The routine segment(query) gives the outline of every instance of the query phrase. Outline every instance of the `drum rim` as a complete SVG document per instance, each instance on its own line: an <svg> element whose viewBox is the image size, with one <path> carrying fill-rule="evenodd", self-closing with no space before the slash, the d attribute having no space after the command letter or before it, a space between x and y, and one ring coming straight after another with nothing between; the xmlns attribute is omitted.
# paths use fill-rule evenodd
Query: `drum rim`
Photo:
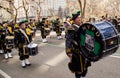
<svg viewBox="0 0 120 78"><path fill-rule="evenodd" d="M92 58L88 58L85 53L82 52L83 50L82 45L81 47L79 43L79 46L81 50L80 49L81 52L80 52L83 56L84 57L91 61L97 61L101 58L102 54L100 53L93 58L92 56ZM93 23L87 22L83 24L82 24L78 30L78 33L80 31L81 27L85 25L89 25L94 26L96 30L100 33L100 32L94 25ZM103 39L102 35L100 34L101 38ZM101 48L103 48L102 46ZM102 40L101 39L101 41L102 41ZM95 59L94 60L94 58L95 58Z"/></svg>
<svg viewBox="0 0 120 78"><path fill-rule="evenodd" d="M103 37L101 32L100 31L96 26L96 24L103 23L105 22L106 23L110 25L110 28L111 26L114 30L116 37L119 36L118 33L115 28L110 22L106 21L102 21L100 22L96 23L98 22L94 23L87 22L83 24L82 24L78 30L78 32L80 32L81 27L86 26L84 25L89 25L94 26L96 30L100 33L102 40L100 41L104 41L104 37ZM99 54L94 57L98 57L97 56L99 57L94 59L93 60L94 56L89 58L87 56L85 53L81 52L83 56L87 58L88 60L93 61L97 61L102 58L104 53L102 52L101 51L99 56ZM79 43L79 46L81 50L82 51L86 51L81 49L84 49L80 47L82 47ZM80 33L77 34L81 35L80 34ZM103 45L105 44L100 44ZM103 48L105 47L100 47ZM104 51L103 49L102 51ZM119 45L119 42L118 43ZM88 53L88 55L89 55L89 54Z"/></svg>

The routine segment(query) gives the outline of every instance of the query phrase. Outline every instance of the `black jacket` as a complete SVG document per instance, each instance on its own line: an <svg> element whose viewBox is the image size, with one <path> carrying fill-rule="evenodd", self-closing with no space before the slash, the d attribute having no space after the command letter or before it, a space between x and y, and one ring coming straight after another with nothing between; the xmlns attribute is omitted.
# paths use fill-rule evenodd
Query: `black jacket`
<svg viewBox="0 0 120 78"><path fill-rule="evenodd" d="M72 27L73 28L69 30L69 28L66 34L66 53L67 55L71 53L72 54L72 58L69 64L68 63L69 69L73 72L81 72L81 73L85 71L86 69L87 71L87 67L91 65L90 61L86 60L87 59L83 57L80 52L79 44L78 40L79 42L78 38L79 40L77 32L79 28L75 25L73 23Z"/></svg>

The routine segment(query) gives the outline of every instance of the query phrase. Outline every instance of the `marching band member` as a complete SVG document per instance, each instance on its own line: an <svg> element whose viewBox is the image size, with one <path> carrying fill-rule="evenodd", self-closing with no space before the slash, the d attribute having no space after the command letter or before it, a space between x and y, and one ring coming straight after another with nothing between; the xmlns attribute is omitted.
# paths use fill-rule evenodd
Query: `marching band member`
<svg viewBox="0 0 120 78"><path fill-rule="evenodd" d="M7 28L8 33L7 36L13 36L14 38L14 27L12 22L10 23L9 24ZM11 51L12 53L12 48L8 48L7 50L9 53L8 52L8 57L12 58L10 57L12 57Z"/></svg>
<svg viewBox="0 0 120 78"><path fill-rule="evenodd" d="M42 42L45 43L47 42L45 32L45 22L46 18L42 18L42 21L38 24L40 27L41 34L42 38Z"/></svg>
<svg viewBox="0 0 120 78"><path fill-rule="evenodd" d="M3 33L1 38L3 39L1 39L3 44L2 44L4 52L4 55L5 59L12 58L11 52L13 51L10 49L13 49L6 46L8 46L6 41L6 37L9 36L13 35L13 30L11 26L8 26L7 28L7 22L3 22L3 27L4 33Z"/></svg>
<svg viewBox="0 0 120 78"><path fill-rule="evenodd" d="M60 30L60 22L59 18L57 18L54 23L56 34L57 32L57 37L58 39L62 39L61 33L63 32L61 31Z"/></svg>
<svg viewBox="0 0 120 78"><path fill-rule="evenodd" d="M19 23L19 27L20 27L18 31L16 32L15 33L15 45L19 46L18 47L19 54L19 58L21 62L21 65L24 69L26 66L30 66L31 64L29 60L29 55L28 51L25 50L26 44L27 46L30 42L30 41L27 35L25 30L26 24L25 25L26 21L22 21Z"/></svg>
<svg viewBox="0 0 120 78"><path fill-rule="evenodd" d="M87 73L88 66L89 66L92 64L84 58L80 53L80 51L78 45L78 40L76 39L79 39L77 33L77 31L80 26L80 25L82 22L80 18L80 12L79 12L75 14L72 14L72 19L73 21L72 28L69 28L71 29L67 31L66 36L66 53L67 55L70 59L70 63L68 65L70 70L75 73L75 78L85 78L85 77Z"/></svg>

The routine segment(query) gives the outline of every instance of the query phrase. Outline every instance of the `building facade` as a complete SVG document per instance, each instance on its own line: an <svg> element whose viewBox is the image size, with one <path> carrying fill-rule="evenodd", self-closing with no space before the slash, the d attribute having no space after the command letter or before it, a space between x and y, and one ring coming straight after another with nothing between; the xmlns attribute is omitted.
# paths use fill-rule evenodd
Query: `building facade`
<svg viewBox="0 0 120 78"><path fill-rule="evenodd" d="M28 10L28 16L30 17L34 17L35 18L37 14L37 9L38 11L39 7L41 7L41 11L40 16L46 17L47 16L51 16L51 10L53 12L56 17L58 15L58 11L60 7L61 7L63 11L64 11L64 10L66 6L66 0L25 0L27 1L27 5L25 6ZM17 18L25 18L26 16L24 8L22 7L23 5L22 1L24 0L9 0L12 1L14 6L15 6L15 8L13 8L12 6L13 13L11 13L15 15L16 15L16 13L15 9L16 7L17 11ZM4 9L0 8L0 18L3 17L6 19L10 19L14 17L13 16L12 17L10 13L9 13ZM9 2L2 0L0 0L0 3L3 3L1 4L0 5L4 6L5 7L10 9L10 5ZM40 5L37 4L40 2ZM22 8L19 8L20 7Z"/></svg>

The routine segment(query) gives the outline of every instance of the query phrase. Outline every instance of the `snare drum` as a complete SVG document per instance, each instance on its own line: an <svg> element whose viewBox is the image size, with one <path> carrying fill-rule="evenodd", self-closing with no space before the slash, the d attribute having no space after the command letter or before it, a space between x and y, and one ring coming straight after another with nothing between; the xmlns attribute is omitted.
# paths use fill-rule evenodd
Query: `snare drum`
<svg viewBox="0 0 120 78"><path fill-rule="evenodd" d="M33 56L38 54L38 45L34 43L27 45L28 50L29 54L29 55Z"/></svg>
<svg viewBox="0 0 120 78"><path fill-rule="evenodd" d="M6 48L8 49L12 49L14 46L14 36L6 36L5 40Z"/></svg>
<svg viewBox="0 0 120 78"><path fill-rule="evenodd" d="M79 47L81 51L81 54L86 58L91 61L97 61L102 58L104 57L112 54L115 53L119 46L119 38L118 33L114 26L110 23L106 21L101 21L103 22L91 23L93 24L89 23L85 23L81 25L78 31L79 41Z"/></svg>

